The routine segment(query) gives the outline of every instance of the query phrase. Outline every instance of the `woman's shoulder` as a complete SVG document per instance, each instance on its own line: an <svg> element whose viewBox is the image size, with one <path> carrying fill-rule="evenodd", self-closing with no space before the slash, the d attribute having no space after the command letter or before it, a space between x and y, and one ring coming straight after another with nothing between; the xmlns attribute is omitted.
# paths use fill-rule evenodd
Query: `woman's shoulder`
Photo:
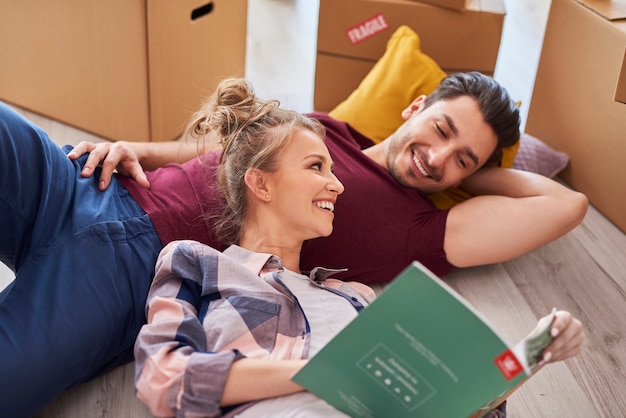
<svg viewBox="0 0 626 418"><path fill-rule="evenodd" d="M252 252L241 248L236 245L232 245L222 251L198 241L192 240L176 240L167 244L162 250L159 259L165 262L179 266L191 270L197 270L206 274L206 271L211 271L217 274L220 269L231 272L241 270L251 269L250 264L258 264L262 267L271 255ZM257 266L251 270L255 271L256 267L261 268Z"/></svg>
<svg viewBox="0 0 626 418"><path fill-rule="evenodd" d="M202 275L202 271L207 262L210 264L217 263L219 258L224 255L214 248L195 240L175 240L167 244L160 252L157 262L157 269L160 270L166 269L172 271L185 272L192 277L196 271L198 275Z"/></svg>
<svg viewBox="0 0 626 418"><path fill-rule="evenodd" d="M208 245L198 241L194 240L174 240L165 245L161 252L163 254L175 252L187 254L215 254L217 255L222 254L220 251Z"/></svg>

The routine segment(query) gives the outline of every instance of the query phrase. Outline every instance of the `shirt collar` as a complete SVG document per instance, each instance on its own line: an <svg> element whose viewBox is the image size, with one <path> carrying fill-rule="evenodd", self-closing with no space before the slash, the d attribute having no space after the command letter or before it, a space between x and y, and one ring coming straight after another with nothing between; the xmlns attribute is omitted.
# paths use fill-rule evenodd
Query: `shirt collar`
<svg viewBox="0 0 626 418"><path fill-rule="evenodd" d="M230 245L223 253L232 259L242 264L247 268L259 276L264 272L282 270L284 267L281 259L273 254L254 252L235 245ZM340 272L347 271L347 269L333 269L321 267L316 267L309 272L303 272L304 275L308 275L312 281L321 282Z"/></svg>
<svg viewBox="0 0 626 418"><path fill-rule="evenodd" d="M315 267L309 272L303 272L303 274L308 275L311 280L317 282L322 282L330 277L335 275L341 272L347 271L347 268L339 269L334 269L322 267Z"/></svg>
<svg viewBox="0 0 626 418"><path fill-rule="evenodd" d="M277 270L283 268L282 260L276 256L271 254L254 252L235 245L230 245L223 253L232 259L242 264L247 268L259 276L264 271Z"/></svg>

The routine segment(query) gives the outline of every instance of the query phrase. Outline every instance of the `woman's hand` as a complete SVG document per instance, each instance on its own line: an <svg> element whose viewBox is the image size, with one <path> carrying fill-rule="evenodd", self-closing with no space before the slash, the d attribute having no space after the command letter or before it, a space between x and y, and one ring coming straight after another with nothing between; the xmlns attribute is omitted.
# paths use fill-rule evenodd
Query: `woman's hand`
<svg viewBox="0 0 626 418"><path fill-rule="evenodd" d="M103 191L107 188L110 183L112 175L115 170L122 175L133 178L137 183L146 188L150 187L145 173L141 165L136 150L132 148L140 143L135 144L123 141L113 142L92 143L87 141L81 141L68 155L69 158L74 160L87 153L89 154L85 164L81 172L82 177L88 177L92 175L99 164L102 168L99 184L99 189Z"/></svg>
<svg viewBox="0 0 626 418"><path fill-rule="evenodd" d="M551 329L551 335L555 338L543 352L541 364L545 364L563 360L570 358L580 353L585 336L582 324L579 320L575 318L568 311L557 311L555 319ZM551 316L549 315L540 319L536 329L546 326L546 321L550 320Z"/></svg>

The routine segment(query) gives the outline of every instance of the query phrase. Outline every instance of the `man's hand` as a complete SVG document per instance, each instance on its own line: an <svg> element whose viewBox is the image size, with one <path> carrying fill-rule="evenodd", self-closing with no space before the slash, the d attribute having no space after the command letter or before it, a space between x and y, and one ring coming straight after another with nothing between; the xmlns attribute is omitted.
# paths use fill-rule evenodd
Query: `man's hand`
<svg viewBox="0 0 626 418"><path fill-rule="evenodd" d="M86 141L82 141L67 155L70 159L75 160L84 154L89 153L87 160L81 172L81 177L88 177L93 175L95 169L99 164L103 168L100 176L99 189L102 191L106 189L110 183L112 175L115 170L122 175L133 178L137 183L146 188L150 188L150 185L136 153L132 148L132 143L122 141L113 143L109 142L93 143Z"/></svg>
<svg viewBox="0 0 626 418"><path fill-rule="evenodd" d="M116 169L119 174L129 177L145 188L151 188L144 170L155 170L168 164L173 163L181 164L201 155L221 148L220 142L209 138L202 138L197 141L182 140L157 142L143 141L126 141L93 143L85 141L78 144L68 155L70 159L74 160L85 154L90 153L81 174L84 178L91 176L97 166L101 164L102 170L99 186L100 190L104 190L108 187L113 173Z"/></svg>

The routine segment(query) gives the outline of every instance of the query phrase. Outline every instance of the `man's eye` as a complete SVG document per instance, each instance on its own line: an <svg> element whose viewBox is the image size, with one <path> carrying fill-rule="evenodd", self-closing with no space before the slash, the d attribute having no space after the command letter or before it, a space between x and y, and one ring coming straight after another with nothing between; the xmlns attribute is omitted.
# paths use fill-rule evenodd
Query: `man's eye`
<svg viewBox="0 0 626 418"><path fill-rule="evenodd" d="M441 128L440 124L437 123L436 126L436 128L439 133L443 138L447 139L447 135L445 131Z"/></svg>
<svg viewBox="0 0 626 418"><path fill-rule="evenodd" d="M459 156L458 159L459 164L462 168L466 168L467 166L467 164L465 160L462 156Z"/></svg>

